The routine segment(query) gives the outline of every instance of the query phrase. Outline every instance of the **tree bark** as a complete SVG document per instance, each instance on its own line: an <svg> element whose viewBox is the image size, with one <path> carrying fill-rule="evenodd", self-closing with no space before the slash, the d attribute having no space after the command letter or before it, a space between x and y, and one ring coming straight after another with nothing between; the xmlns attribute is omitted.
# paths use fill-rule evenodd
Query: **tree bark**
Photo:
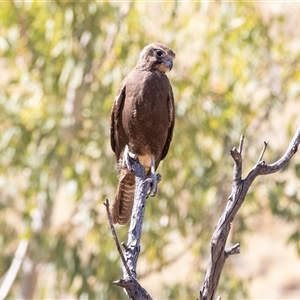
<svg viewBox="0 0 300 300"><path fill-rule="evenodd" d="M135 189L134 202L128 235L128 239L127 243L122 243L123 248L124 250L122 251L117 238L108 207L110 206L107 199L105 205L106 207L110 225L123 265L123 278L114 282L116 285L124 288L129 299L138 300L150 300L152 299L148 292L141 286L137 280L137 275L136 270L138 257L140 252L140 241L142 232L142 228L145 211L148 185L145 174L144 167L136 160L130 158L135 176L136 189Z"/></svg>
<svg viewBox="0 0 300 300"><path fill-rule="evenodd" d="M211 248L208 267L200 294L200 300L210 300L214 299L226 258L230 255L239 253L239 244L237 244L228 249L225 249L226 242L230 231L232 221L243 203L246 195L255 178L259 175L265 175L277 172L283 168L290 160L297 151L300 141L300 126L299 126L289 146L283 156L278 160L272 164L266 164L262 159L267 146L267 142L264 142L264 147L256 165L254 166L245 179L241 179L242 173L242 153L244 136L240 141L239 149L233 148L230 153L234 161L232 192L228 199L227 205L218 222L211 241Z"/></svg>

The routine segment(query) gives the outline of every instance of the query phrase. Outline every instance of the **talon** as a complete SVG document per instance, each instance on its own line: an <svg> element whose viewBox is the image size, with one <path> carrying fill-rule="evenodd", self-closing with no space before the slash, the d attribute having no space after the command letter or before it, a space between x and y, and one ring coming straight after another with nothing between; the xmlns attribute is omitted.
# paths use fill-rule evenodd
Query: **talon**
<svg viewBox="0 0 300 300"><path fill-rule="evenodd" d="M147 197L151 196L152 197L156 196L158 191L158 184L161 180L161 178L162 178L160 174L155 174L155 161L153 155L151 158L151 172L149 177L143 182L148 183L149 183L149 189L147 193Z"/></svg>
<svg viewBox="0 0 300 300"><path fill-rule="evenodd" d="M150 197L154 197L157 193L157 185L158 183L156 175L151 173L149 177L144 181L145 184L149 184L149 190L147 192L147 197L152 196Z"/></svg>
<svg viewBox="0 0 300 300"><path fill-rule="evenodd" d="M158 173L156 174L157 184L160 182L162 178L161 174Z"/></svg>
<svg viewBox="0 0 300 300"><path fill-rule="evenodd" d="M137 156L133 153L132 154L129 150L129 148L127 144L124 149L122 164L122 167L126 168L131 171L133 170L132 162L129 160L132 159L137 160Z"/></svg>

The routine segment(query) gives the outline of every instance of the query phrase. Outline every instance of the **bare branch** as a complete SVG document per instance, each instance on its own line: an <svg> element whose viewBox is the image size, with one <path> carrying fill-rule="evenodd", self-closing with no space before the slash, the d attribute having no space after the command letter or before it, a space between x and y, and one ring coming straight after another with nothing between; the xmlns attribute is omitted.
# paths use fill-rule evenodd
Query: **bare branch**
<svg viewBox="0 0 300 300"><path fill-rule="evenodd" d="M230 153L235 163L234 165L233 174L233 181L238 183L241 179L242 175L242 156L240 152L236 148L232 148L234 149L230 150Z"/></svg>
<svg viewBox="0 0 300 300"><path fill-rule="evenodd" d="M289 162L293 155L297 152L300 141L300 124L288 148L282 157L278 160L272 164L266 164L262 161L253 168L250 172L245 180L252 180L259 175L266 174L264 175L271 174L277 172L281 169Z"/></svg>
<svg viewBox="0 0 300 300"><path fill-rule="evenodd" d="M211 240L211 249L209 261L209 265L207 270L202 288L200 292L200 300L213 300L217 289L221 273L226 259L229 255L239 253L239 244L237 244L226 250L225 251L225 246L231 226L233 220L244 201L246 195L255 178L259 175L275 173L284 167L290 160L297 151L300 141L300 126L299 126L288 148L282 157L277 161L272 164L266 164L262 159L268 143L264 142L264 148L259 158L258 162L243 181L241 178L242 162L242 154L243 138L241 138L239 150L233 148L230 153L234 161L233 181L231 194L228 199L227 205L218 222Z"/></svg>
<svg viewBox="0 0 300 300"><path fill-rule="evenodd" d="M116 285L123 288L127 291L134 291L134 297L133 297L129 299L144 300L152 300L152 299L148 292L140 285L136 279L132 277L131 279L122 279L112 282ZM130 298L129 294L128 295Z"/></svg>
<svg viewBox="0 0 300 300"><path fill-rule="evenodd" d="M262 161L263 157L268 145L269 141L264 141L264 146L262 150L261 154L257 162L257 164Z"/></svg>
<svg viewBox="0 0 300 300"><path fill-rule="evenodd" d="M152 299L146 290L140 285L136 279L136 270L137 262L140 251L140 241L142 232L142 228L146 204L146 192L148 188L148 182L144 180L146 179L144 168L138 161L130 157L129 158L135 174L135 181L136 185L135 190L134 201L130 225L128 233L128 239L127 243L122 243L124 250L124 256L119 244L110 213L109 208L108 199L104 204L106 207L108 217L113 236L123 263L123 276L125 278L114 282L117 286L123 287L126 291L127 295L129 299L138 300L143 299L148 300Z"/></svg>
<svg viewBox="0 0 300 300"><path fill-rule="evenodd" d="M135 173L135 178L136 186L135 191L134 202L131 219L130 226L128 233L128 240L126 244L127 245L125 255L126 253L126 259L132 274L136 279L136 266L140 250L140 241L141 237L143 220L146 206L146 193L148 185L145 181L146 178L144 169L142 165L137 161L132 159L133 163L133 169Z"/></svg>
<svg viewBox="0 0 300 300"><path fill-rule="evenodd" d="M6 298L13 284L18 273L23 262L28 248L29 242L28 240L22 239L19 243L18 247L15 253L14 258L10 267L6 274L0 287L0 300L2 300Z"/></svg>
<svg viewBox="0 0 300 300"><path fill-rule="evenodd" d="M241 154L242 154L244 139L244 135L242 135L240 139L239 150L237 151Z"/></svg>
<svg viewBox="0 0 300 300"><path fill-rule="evenodd" d="M230 255L239 254L240 252L240 244L238 243L236 244L231 247L227 249L225 249L225 253L228 257Z"/></svg>
<svg viewBox="0 0 300 300"><path fill-rule="evenodd" d="M118 239L113 223L111 214L109 208L109 202L107 198L106 200L103 204L105 205L108 218L109 222L109 223L114 240L118 251L122 261L124 267L129 275L130 276L132 276L126 261L124 256Z"/></svg>

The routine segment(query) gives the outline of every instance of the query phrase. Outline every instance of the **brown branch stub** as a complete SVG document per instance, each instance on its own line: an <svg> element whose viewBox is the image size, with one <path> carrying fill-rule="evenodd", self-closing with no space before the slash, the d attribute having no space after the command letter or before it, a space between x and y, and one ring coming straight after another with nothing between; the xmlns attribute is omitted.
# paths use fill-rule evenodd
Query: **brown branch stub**
<svg viewBox="0 0 300 300"><path fill-rule="evenodd" d="M226 257L230 256L231 255L240 254L240 244L238 243L234 245L229 248L225 249L225 253Z"/></svg>
<svg viewBox="0 0 300 300"><path fill-rule="evenodd" d="M264 146L257 162L257 164L261 162L262 160L268 145L269 141L264 141Z"/></svg>
<svg viewBox="0 0 300 300"><path fill-rule="evenodd" d="M239 163L241 159L241 155L239 151L238 151L236 147L234 147L234 148L230 150L230 154L232 157L235 163Z"/></svg>
<svg viewBox="0 0 300 300"><path fill-rule="evenodd" d="M240 139L239 148L238 152L241 154L242 154L244 141L244 135L242 135Z"/></svg>
<svg viewBox="0 0 300 300"><path fill-rule="evenodd" d="M116 285L123 288L127 291L129 298L135 300L152 300L151 296L149 294L139 283L134 277L127 279L120 279L116 281L112 282Z"/></svg>
<svg viewBox="0 0 300 300"><path fill-rule="evenodd" d="M233 177L233 181L235 182L239 182L241 180L242 174L242 154L241 154L243 145L242 147L243 141L242 143L241 141L240 146L238 151L235 146L231 151L230 149L230 154L232 157L234 161ZM243 140L242 138L241 140Z"/></svg>
<svg viewBox="0 0 300 300"><path fill-rule="evenodd" d="M121 244L124 250L127 251L128 251L128 247L126 243L124 242L121 243Z"/></svg>

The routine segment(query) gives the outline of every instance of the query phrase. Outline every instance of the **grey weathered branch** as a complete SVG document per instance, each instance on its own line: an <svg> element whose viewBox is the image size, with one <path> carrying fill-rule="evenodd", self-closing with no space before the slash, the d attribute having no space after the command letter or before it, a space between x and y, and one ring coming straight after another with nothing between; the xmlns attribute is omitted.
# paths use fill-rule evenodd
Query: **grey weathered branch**
<svg viewBox="0 0 300 300"><path fill-rule="evenodd" d="M124 256L118 239L113 223L111 214L109 208L109 202L107 198L106 200L103 204L106 206L107 216L108 214L109 223L112 233L116 246L122 261L122 263L128 274L131 276L131 273L128 266Z"/></svg>
<svg viewBox="0 0 300 300"><path fill-rule="evenodd" d="M131 219L130 226L128 233L128 239L127 243L122 243L124 251L122 252L116 235L108 207L108 201L104 204L107 208L107 212L113 236L123 264L123 276L124 278L114 282L118 286L122 287L125 289L129 299L138 300L150 300L152 299L148 292L140 285L136 278L137 277L136 270L137 262L140 251L140 243L143 221L145 210L148 185L146 181L145 172L143 166L136 160L129 157L135 174L135 179L136 187L135 191L134 202Z"/></svg>
<svg viewBox="0 0 300 300"><path fill-rule="evenodd" d="M239 149L233 148L230 153L234 161L233 181L231 194L228 199L227 205L218 222L212 237L211 244L211 248L208 267L202 288L200 292L200 300L211 300L214 298L218 285L221 273L226 259L229 255L239 253L239 243L230 248L225 250L225 246L231 226L232 221L243 203L246 195L255 178L259 175L265 175L277 172L283 168L290 160L297 151L300 141L300 126L299 126L289 146L283 156L275 162L271 164L266 164L262 159L268 143L264 141L264 147L256 165L254 166L245 179L242 179L242 150L244 137L241 138L240 142Z"/></svg>

